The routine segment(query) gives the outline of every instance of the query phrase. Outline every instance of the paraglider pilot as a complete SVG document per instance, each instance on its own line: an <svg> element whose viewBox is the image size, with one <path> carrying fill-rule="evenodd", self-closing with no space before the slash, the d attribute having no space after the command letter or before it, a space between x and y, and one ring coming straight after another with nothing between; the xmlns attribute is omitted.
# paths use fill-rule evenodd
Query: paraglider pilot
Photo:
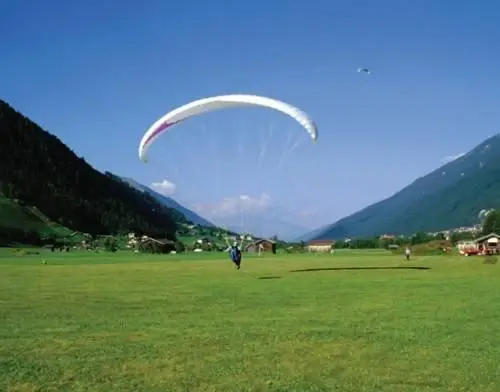
<svg viewBox="0 0 500 392"><path fill-rule="evenodd" d="M241 252L236 241L231 246L229 250L229 255L232 261L236 266L237 269L239 270L241 266Z"/></svg>

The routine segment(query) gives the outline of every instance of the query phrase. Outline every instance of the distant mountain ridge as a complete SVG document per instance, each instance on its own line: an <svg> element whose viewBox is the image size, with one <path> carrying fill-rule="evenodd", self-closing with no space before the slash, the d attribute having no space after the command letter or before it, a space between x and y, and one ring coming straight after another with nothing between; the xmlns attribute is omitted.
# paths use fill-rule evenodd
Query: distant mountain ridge
<svg viewBox="0 0 500 392"><path fill-rule="evenodd" d="M284 241L289 241L306 230L302 227L280 217L278 212L270 211L266 211L266 212L251 216L246 216L242 223L240 217L224 218L224 226L233 231L240 232L250 232L252 235L264 238L269 238L275 236Z"/></svg>
<svg viewBox="0 0 500 392"><path fill-rule="evenodd" d="M187 220L195 224L208 227L215 227L215 225L211 222L189 209L185 207L173 199L169 197L163 195L155 191L151 188L140 183L130 178L117 176L116 177L125 182L132 187L142 192L144 192L152 196L156 201L169 208L174 209L183 214L186 219Z"/></svg>
<svg viewBox="0 0 500 392"><path fill-rule="evenodd" d="M348 236L353 237L374 236L386 233L409 234L421 231L436 231L463 226L468 226L478 223L479 210L500 207L500 135L498 134L484 141L465 154L426 175L419 178L392 196L369 206L330 225L302 236L305 240L318 239L341 239Z"/></svg>
<svg viewBox="0 0 500 392"><path fill-rule="evenodd" d="M231 231L240 233L245 232L249 232L258 237L267 238L277 235L282 240L290 240L306 230L302 226L292 224L281 217L287 215L280 210L278 211L267 211L263 213L251 216L246 216L243 222L243 226L241 226L242 221L240 216L222 218L219 226ZM129 177L116 177L138 190L149 194L159 202L170 208L172 208L183 214L187 220L202 226L213 227L218 226L189 209L183 206L172 198L162 195L151 188L140 183L130 178Z"/></svg>
<svg viewBox="0 0 500 392"><path fill-rule="evenodd" d="M326 225L328 226L323 226L319 228L309 232L303 233L299 236L294 238L292 242L298 243L303 241L305 242L309 241L322 234L330 225Z"/></svg>

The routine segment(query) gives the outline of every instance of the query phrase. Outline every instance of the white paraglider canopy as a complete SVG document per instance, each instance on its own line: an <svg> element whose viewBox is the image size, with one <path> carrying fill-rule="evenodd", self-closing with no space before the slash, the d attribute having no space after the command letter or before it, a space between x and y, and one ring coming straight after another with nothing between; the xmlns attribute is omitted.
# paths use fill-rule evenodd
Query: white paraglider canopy
<svg viewBox="0 0 500 392"><path fill-rule="evenodd" d="M224 95L205 98L190 102L169 112L159 119L147 130L143 136L139 146L139 158L146 163L146 154L148 149L151 145L159 136L178 123L186 119L206 112L235 107L250 106L258 106L273 109L281 112L289 116L298 122L307 132L314 142L317 138L318 132L314 121L305 113L296 107L281 101L267 97L252 95L237 94L235 95Z"/></svg>
<svg viewBox="0 0 500 392"><path fill-rule="evenodd" d="M357 71L359 73L365 73L369 74L372 72L367 68L358 68Z"/></svg>

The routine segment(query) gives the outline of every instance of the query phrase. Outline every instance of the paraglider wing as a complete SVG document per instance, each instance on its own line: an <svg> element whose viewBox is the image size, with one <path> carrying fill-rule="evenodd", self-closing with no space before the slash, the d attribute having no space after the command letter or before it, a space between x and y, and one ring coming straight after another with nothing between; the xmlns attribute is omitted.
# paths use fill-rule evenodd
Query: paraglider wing
<svg viewBox="0 0 500 392"><path fill-rule="evenodd" d="M372 72L369 69L365 68L358 68L357 71L359 73L363 72L364 73L370 74Z"/></svg>
<svg viewBox="0 0 500 392"><path fill-rule="evenodd" d="M139 145L139 158L146 163L146 152L156 138L180 122L186 119L206 112L233 107L250 106L257 106L264 107L276 110L288 115L294 119L303 126L314 142L317 138L317 128L313 120L305 113L299 109L287 103L270 98L259 96L238 94L240 95L227 95L210 97L197 100L189 103L170 111L152 125L145 133Z"/></svg>

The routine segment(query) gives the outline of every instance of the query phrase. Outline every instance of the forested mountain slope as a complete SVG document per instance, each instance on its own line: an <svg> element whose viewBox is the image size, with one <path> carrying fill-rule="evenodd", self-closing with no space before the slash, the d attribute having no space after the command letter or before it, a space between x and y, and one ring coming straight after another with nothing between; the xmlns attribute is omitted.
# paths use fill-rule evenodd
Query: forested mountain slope
<svg viewBox="0 0 500 392"><path fill-rule="evenodd" d="M41 129L38 125L16 111L5 102L0 99L0 191L5 197L26 205L35 206L46 216L53 221L68 228L92 234L110 234L132 230L166 238L175 238L176 221L186 221L182 215L160 204L151 196L138 191L115 179L110 174L103 174L92 167L55 136ZM8 222L0 221L0 225L8 225Z"/></svg>
<svg viewBox="0 0 500 392"><path fill-rule="evenodd" d="M481 209L500 208L500 135L495 135L480 144L466 154L442 166L430 173L418 179L391 197L369 206L328 226L311 236L306 239L339 239L347 236L358 237L379 235L385 233L410 234L420 231L435 231L463 226L468 226L478 223L478 214Z"/></svg>

